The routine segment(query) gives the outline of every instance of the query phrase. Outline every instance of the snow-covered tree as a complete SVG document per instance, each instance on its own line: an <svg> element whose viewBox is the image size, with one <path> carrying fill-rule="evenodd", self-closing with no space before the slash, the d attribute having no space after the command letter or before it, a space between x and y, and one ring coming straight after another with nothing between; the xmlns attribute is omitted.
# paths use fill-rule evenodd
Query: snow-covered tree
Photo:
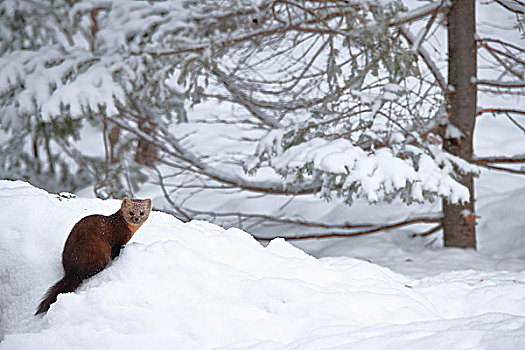
<svg viewBox="0 0 525 350"><path fill-rule="evenodd" d="M469 153L455 152L446 145L463 138L465 131L450 115L450 88L437 58L431 52L432 39L449 17L457 1L432 1L409 10L402 1L350 0L317 1L290 0L125 1L121 0L59 1L12 0L0 3L1 42L0 93L2 128L8 135L2 155L2 171L56 173L56 164L75 161L77 170L93 181L98 195L114 195L131 190L142 178L137 161L155 169L161 189L179 217L190 218L206 215L176 199L179 189L236 190L275 196L317 194L324 198L342 197L349 205L359 196L373 203L400 199L408 203L443 198L457 207L465 222L474 227L474 212L463 205L471 199L472 189L463 179L477 172ZM175 126L186 122L201 127L237 124L244 131L238 136L241 149L232 154L219 152L207 157L188 141L192 131ZM477 44L487 48L504 73L495 80L468 80L474 85L499 83L498 88L515 90L521 86L506 76L523 77L524 51L512 44L490 38L477 38ZM98 158L79 153L72 142L88 124L101 129L104 155ZM188 120L187 110L213 100L236 108L234 114L217 112L219 116ZM42 168L40 149L45 149L48 161L45 170L32 168L15 158L20 151ZM512 10L520 22L524 6L518 1L494 1ZM237 172L241 167L250 174L271 169L279 176L251 177ZM257 218L284 222L288 219L261 215ZM489 160L479 159L475 162L486 164ZM516 109L507 113L524 113Z"/></svg>
<svg viewBox="0 0 525 350"><path fill-rule="evenodd" d="M152 6L147 2L77 1L16 1L7 0L0 3L1 46L0 95L2 128L8 135L7 140L2 146L2 173L4 177L23 177L48 187L73 189L94 182L95 191L99 196L119 195L123 192L132 192L137 183L145 180L138 166L132 162L136 138L122 134L109 123L107 117L123 114L140 115L140 128L149 130L158 118L171 119L181 104L176 93L172 93L161 83L167 71L173 68L160 59L152 61L150 56L136 53L147 42L146 35L168 13L176 13L182 4L178 2ZM90 124L101 130L105 157L82 154L71 142L80 138L84 127ZM141 153L146 146L139 143L137 150ZM42 148L48 158L43 163ZM62 171L58 174L58 165Z"/></svg>

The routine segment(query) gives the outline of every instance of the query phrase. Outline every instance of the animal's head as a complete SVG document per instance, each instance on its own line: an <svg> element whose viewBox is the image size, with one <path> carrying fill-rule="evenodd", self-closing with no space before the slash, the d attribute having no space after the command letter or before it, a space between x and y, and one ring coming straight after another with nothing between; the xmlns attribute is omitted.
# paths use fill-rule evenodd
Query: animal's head
<svg viewBox="0 0 525 350"><path fill-rule="evenodd" d="M139 199L131 199L127 197L123 199L121 206L121 211L124 218L127 224L138 228L140 226L145 222L149 215L151 210L152 204L150 199L141 200Z"/></svg>

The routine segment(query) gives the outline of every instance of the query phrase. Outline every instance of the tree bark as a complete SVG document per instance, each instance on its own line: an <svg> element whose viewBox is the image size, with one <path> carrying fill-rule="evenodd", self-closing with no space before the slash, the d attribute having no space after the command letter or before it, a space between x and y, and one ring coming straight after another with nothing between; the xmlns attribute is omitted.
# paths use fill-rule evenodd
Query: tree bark
<svg viewBox="0 0 525 350"><path fill-rule="evenodd" d="M473 154L473 135L477 105L477 89L475 81L477 67L475 33L475 0L454 0L448 14L448 99L450 115L449 123L459 129L463 135L458 139L450 135L444 134L444 147L446 151L470 161ZM451 204L443 200L443 214L444 246L449 247L476 248L476 232L474 182L472 175L465 175L459 181L470 190L470 202L460 204Z"/></svg>
<svg viewBox="0 0 525 350"><path fill-rule="evenodd" d="M108 139L110 148L110 164L114 164L118 162L118 158L116 152L116 146L119 141L120 137L120 127L118 126L113 126L110 131L108 135Z"/></svg>
<svg viewBox="0 0 525 350"><path fill-rule="evenodd" d="M153 167L157 158L157 150L155 145L147 140L140 138L138 142L137 149L135 155L135 161L140 164L142 164L149 167ZM152 123L146 120L142 120L144 121L139 122L138 127L140 130L148 134L155 134L155 124Z"/></svg>

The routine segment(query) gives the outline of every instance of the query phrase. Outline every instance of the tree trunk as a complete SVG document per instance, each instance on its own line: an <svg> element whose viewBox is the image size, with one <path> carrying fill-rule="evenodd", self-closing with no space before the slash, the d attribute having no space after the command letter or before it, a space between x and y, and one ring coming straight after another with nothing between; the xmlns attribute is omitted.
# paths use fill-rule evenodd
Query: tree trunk
<svg viewBox="0 0 525 350"><path fill-rule="evenodd" d="M109 133L108 138L110 149L110 164L114 164L118 162L118 160L116 152L116 146L119 141L120 137L120 127L115 125L111 128L111 129Z"/></svg>
<svg viewBox="0 0 525 350"><path fill-rule="evenodd" d="M153 167L157 158L157 151L156 146L152 143L141 138L140 137L135 155L135 161L140 164L142 164L149 167ZM146 120L142 120L138 126L140 130L148 134L153 134L155 131L155 124L151 123Z"/></svg>
<svg viewBox="0 0 525 350"><path fill-rule="evenodd" d="M477 68L475 33L475 0L454 0L448 14L448 83L449 87L448 97L450 116L449 123L459 129L463 135L459 139L453 137L452 133L444 134L444 146L445 150L466 160L471 160L473 152L473 135L477 105L477 87L473 80L476 76ZM470 190L470 202L457 205L443 201L443 212L444 246L449 247L476 248L476 230L474 196L474 184L472 175L467 175L462 177L460 182Z"/></svg>

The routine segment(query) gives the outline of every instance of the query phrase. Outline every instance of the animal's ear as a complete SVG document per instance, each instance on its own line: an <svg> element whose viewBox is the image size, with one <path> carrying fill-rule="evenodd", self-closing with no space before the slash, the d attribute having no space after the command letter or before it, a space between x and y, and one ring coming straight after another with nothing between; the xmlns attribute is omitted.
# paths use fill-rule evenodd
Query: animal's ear
<svg viewBox="0 0 525 350"><path fill-rule="evenodd" d="M132 205L132 200L127 197L125 197L122 202L121 207L123 209Z"/></svg>
<svg viewBox="0 0 525 350"><path fill-rule="evenodd" d="M150 200L149 198L145 200L147 210L149 211L147 212L150 212L152 207L152 203L151 198Z"/></svg>

